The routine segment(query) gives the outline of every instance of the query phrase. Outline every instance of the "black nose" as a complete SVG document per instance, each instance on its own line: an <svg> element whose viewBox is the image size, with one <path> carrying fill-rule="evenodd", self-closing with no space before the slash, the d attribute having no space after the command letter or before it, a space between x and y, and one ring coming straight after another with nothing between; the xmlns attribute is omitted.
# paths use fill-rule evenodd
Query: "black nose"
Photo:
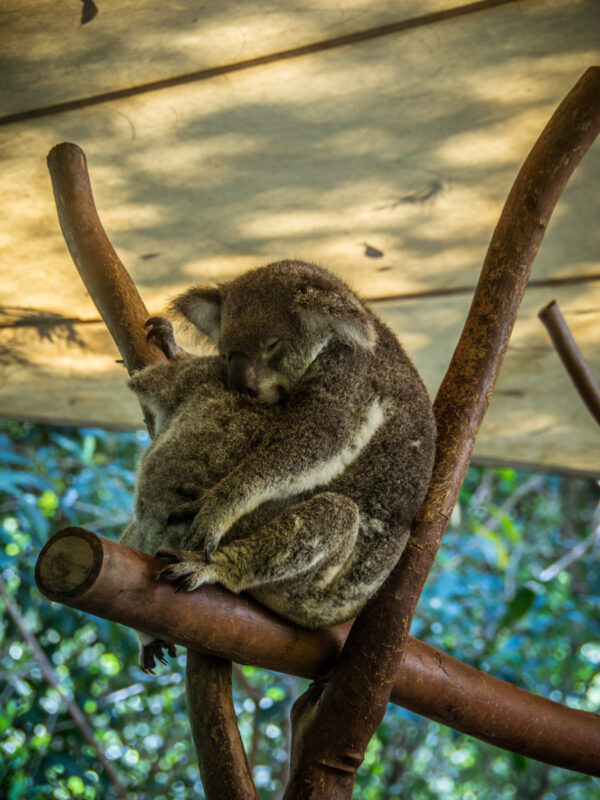
<svg viewBox="0 0 600 800"><path fill-rule="evenodd" d="M257 386L255 373L252 364L251 359L243 353L235 352L229 355L228 364L228 389L245 394L253 397L257 396Z"/></svg>

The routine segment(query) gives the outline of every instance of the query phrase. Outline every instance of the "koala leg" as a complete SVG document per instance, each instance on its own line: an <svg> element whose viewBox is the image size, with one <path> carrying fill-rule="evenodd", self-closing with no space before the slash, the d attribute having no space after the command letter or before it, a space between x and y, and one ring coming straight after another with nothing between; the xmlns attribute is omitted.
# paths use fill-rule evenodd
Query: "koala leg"
<svg viewBox="0 0 600 800"><path fill-rule="evenodd" d="M354 547L358 531L359 511L352 499L332 492L325 492L288 508L253 534L220 547L212 554L210 563L206 563L204 554L191 551L162 548L155 555L169 563L156 577L176 584L178 589L190 591L205 583L219 583L235 593L245 590L291 579L310 572L310 583L331 581L347 561Z"/></svg>

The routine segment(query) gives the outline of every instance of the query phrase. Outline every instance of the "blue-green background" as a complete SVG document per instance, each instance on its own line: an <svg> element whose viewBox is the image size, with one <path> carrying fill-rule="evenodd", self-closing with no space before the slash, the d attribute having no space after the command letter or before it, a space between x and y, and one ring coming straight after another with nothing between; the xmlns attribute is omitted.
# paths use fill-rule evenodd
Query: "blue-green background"
<svg viewBox="0 0 600 800"><path fill-rule="evenodd" d="M96 741L134 797L150 800L203 797L185 709L184 654L150 677L139 670L134 635L123 627L45 601L36 590L33 576L36 555L50 535L66 525L78 524L115 538L130 520L135 468L147 440L146 435L4 423L0 425L0 573L29 630L33 632L49 658L62 692L75 698L95 732ZM412 634L477 667L570 706L598 712L600 705L600 549L591 547L548 581L542 572L594 533L600 490L594 481L548 475L536 476L515 470L472 467L469 472L442 548L418 609ZM354 797L366 800L393 798L460 800L600 800L600 781L510 754L391 705L359 772ZM48 684L0 599L0 798L112 799L116 796L97 759L95 749L84 742L59 693ZM305 682L254 668L235 667L235 706L261 798L279 798L285 774L289 706Z"/></svg>

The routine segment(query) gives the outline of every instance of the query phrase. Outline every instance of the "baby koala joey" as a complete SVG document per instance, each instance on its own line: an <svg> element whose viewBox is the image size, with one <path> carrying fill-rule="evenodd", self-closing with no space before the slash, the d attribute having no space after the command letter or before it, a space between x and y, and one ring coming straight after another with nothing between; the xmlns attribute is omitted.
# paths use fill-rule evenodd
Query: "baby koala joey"
<svg viewBox="0 0 600 800"><path fill-rule="evenodd" d="M406 546L410 526L426 492L434 459L435 427L430 403L422 381L395 336L341 280L319 267L299 261L282 261L250 271L215 288L193 287L176 298L170 306L217 346L219 356L191 357L175 343L168 319L149 319L149 335L160 344L171 360L144 368L131 379L130 386L155 417L156 437L142 458L136 489L136 518L120 541L158 556L165 564L157 577L189 592L205 583L218 583L234 592L245 591L289 620L316 629L353 618L384 581ZM141 666L151 669L166 643L143 637Z"/></svg>

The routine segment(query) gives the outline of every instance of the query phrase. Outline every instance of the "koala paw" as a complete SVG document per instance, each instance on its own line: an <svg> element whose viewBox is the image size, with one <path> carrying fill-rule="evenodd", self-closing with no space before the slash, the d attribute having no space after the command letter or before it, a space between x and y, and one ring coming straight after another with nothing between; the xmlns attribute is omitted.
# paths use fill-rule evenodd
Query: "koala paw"
<svg viewBox="0 0 600 800"><path fill-rule="evenodd" d="M162 651L166 650L167 654L173 659L176 655L176 650L175 645L164 641L160 639L156 639L145 645L141 648L140 661L140 668L146 673L154 674L154 670L157 660L166 665L168 663Z"/></svg>
<svg viewBox="0 0 600 800"><path fill-rule="evenodd" d="M168 517L167 524L172 524L184 521L192 518L188 532L182 536L182 544L197 551L203 551L206 563L209 564L211 555L216 550L225 531L208 524L203 506L203 498L179 505Z"/></svg>
<svg viewBox="0 0 600 800"><path fill-rule="evenodd" d="M215 571L203 558L200 553L169 548L161 548L155 553L156 557L165 562L166 566L161 569L154 578L158 580L162 580L172 583L176 588L176 592L183 591L192 591L205 583L215 582L216 578Z"/></svg>
<svg viewBox="0 0 600 800"><path fill-rule="evenodd" d="M186 351L177 344L174 336L173 327L170 321L164 317L151 317L146 321L145 326L148 330L146 336L147 341L154 340L169 360L174 360L182 358L187 355Z"/></svg>

